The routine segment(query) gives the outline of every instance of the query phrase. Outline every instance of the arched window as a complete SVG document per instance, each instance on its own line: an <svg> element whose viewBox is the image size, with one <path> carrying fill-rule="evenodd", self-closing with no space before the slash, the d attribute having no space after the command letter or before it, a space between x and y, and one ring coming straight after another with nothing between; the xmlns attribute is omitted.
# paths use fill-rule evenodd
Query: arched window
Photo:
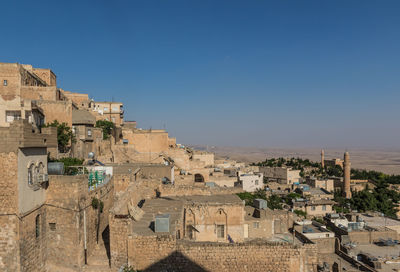
<svg viewBox="0 0 400 272"><path fill-rule="evenodd" d="M34 173L33 180L34 182L38 182L40 174L40 171L39 166L36 166L34 169Z"/></svg>
<svg viewBox="0 0 400 272"><path fill-rule="evenodd" d="M41 161L38 166L38 170L40 175L43 174L44 174L44 165Z"/></svg>
<svg viewBox="0 0 400 272"><path fill-rule="evenodd" d="M35 227L36 233L36 237L37 239L40 235L40 215L37 215L35 221L36 226Z"/></svg>
<svg viewBox="0 0 400 272"><path fill-rule="evenodd" d="M34 177L34 164L31 164L28 169L28 183L29 185L33 185Z"/></svg>
<svg viewBox="0 0 400 272"><path fill-rule="evenodd" d="M194 178L195 180L195 182L204 182L204 177L200 174L195 174Z"/></svg>

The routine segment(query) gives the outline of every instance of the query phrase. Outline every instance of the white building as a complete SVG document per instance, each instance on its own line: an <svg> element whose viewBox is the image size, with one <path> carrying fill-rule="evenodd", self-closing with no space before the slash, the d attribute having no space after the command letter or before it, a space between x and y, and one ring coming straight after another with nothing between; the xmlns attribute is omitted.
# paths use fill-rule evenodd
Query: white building
<svg viewBox="0 0 400 272"><path fill-rule="evenodd" d="M261 173L257 173L255 174L243 174L239 176L238 175L238 180L235 184L235 186L237 186L241 187L244 191L249 192L253 192L257 190L258 189L263 189L263 174Z"/></svg>

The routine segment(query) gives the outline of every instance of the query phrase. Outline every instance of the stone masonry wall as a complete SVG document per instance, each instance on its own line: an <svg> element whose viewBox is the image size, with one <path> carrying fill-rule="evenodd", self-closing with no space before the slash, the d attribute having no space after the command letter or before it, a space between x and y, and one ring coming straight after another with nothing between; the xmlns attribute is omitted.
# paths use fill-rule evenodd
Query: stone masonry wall
<svg viewBox="0 0 400 272"><path fill-rule="evenodd" d="M132 265L135 269L149 271L161 271L165 270L178 271L242 271L305 272L312 271L317 262L317 249L315 245L308 245L298 246L290 244L270 243L263 241L233 244L225 243L206 243L192 242L181 240L176 241L172 236L130 236L128 240L128 245L129 265Z"/></svg>
<svg viewBox="0 0 400 272"><path fill-rule="evenodd" d="M0 218L0 271L8 272L19 271L20 269L20 260L18 237L19 239L19 231L18 227L19 221L18 217L15 215L1 215Z"/></svg>
<svg viewBox="0 0 400 272"><path fill-rule="evenodd" d="M8 153L0 153L0 172L2 173L0 176L0 252L0 271L19 271L19 245L18 241L19 237L19 219L17 213L18 208L17 205L18 194L17 196L17 155L13 152Z"/></svg>
<svg viewBox="0 0 400 272"><path fill-rule="evenodd" d="M20 251L21 271L32 272L45 272L46 270L47 251L46 248L46 208L42 206L38 209L37 209L23 217L19 225ZM38 220L38 230L36 227L36 220Z"/></svg>
<svg viewBox="0 0 400 272"><path fill-rule="evenodd" d="M113 204L113 182L112 180L101 187L89 192L88 190L87 175L79 176L50 176L49 188L47 193L48 197L46 202L47 210L47 227L49 228L47 237L48 245L48 264L53 270L58 271L62 269L68 269L79 272L84 263L84 219L86 215L86 231L87 253L89 257L94 249L97 242L97 233L98 211L91 206L91 202L93 197L100 199L104 204L103 212L100 213L99 238L100 242L102 238L102 233L108 225L109 210Z"/></svg>
<svg viewBox="0 0 400 272"><path fill-rule="evenodd" d="M115 217L111 212L109 216L110 238L110 246L111 260L111 264L113 268L118 268L127 263L128 259L128 246L127 237L131 230L131 226L130 225L131 219L126 216Z"/></svg>

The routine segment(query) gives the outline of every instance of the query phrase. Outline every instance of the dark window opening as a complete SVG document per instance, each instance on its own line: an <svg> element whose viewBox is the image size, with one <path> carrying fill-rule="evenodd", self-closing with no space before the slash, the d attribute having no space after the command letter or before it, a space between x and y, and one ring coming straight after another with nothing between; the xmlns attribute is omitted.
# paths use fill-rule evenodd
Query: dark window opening
<svg viewBox="0 0 400 272"><path fill-rule="evenodd" d="M37 215L35 220L36 228L35 227L36 233L36 237L37 239L40 235L40 215Z"/></svg>
<svg viewBox="0 0 400 272"><path fill-rule="evenodd" d="M55 231L56 229L56 223L49 223L49 226L50 230Z"/></svg>
<svg viewBox="0 0 400 272"><path fill-rule="evenodd" d="M195 180L195 182L204 182L204 177L200 174L195 174L195 178L194 176Z"/></svg>

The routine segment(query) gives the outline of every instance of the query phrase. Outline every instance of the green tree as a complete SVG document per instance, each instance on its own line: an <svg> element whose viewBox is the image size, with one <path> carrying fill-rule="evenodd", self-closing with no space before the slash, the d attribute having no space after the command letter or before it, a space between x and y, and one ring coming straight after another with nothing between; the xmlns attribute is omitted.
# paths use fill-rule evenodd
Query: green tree
<svg viewBox="0 0 400 272"><path fill-rule="evenodd" d="M296 215L301 216L305 218L306 218L307 214L305 211L299 210L295 210L293 211Z"/></svg>
<svg viewBox="0 0 400 272"><path fill-rule="evenodd" d="M268 208L273 209L271 210L279 209L279 210L283 209L282 204L282 200L279 196L275 195L271 195L267 200L267 204Z"/></svg>
<svg viewBox="0 0 400 272"><path fill-rule="evenodd" d="M103 139L109 139L110 135L111 135L113 130L115 127L114 123L110 121L104 120L100 120L96 121L96 127L101 128L103 132Z"/></svg>
<svg viewBox="0 0 400 272"><path fill-rule="evenodd" d="M55 120L51 123L47 123L49 124L44 125L44 127L56 127L57 129L57 135L58 147L59 151L64 153L68 151L70 147L71 144L75 142L75 138L71 128L65 122L61 123L60 123L56 120Z"/></svg>

